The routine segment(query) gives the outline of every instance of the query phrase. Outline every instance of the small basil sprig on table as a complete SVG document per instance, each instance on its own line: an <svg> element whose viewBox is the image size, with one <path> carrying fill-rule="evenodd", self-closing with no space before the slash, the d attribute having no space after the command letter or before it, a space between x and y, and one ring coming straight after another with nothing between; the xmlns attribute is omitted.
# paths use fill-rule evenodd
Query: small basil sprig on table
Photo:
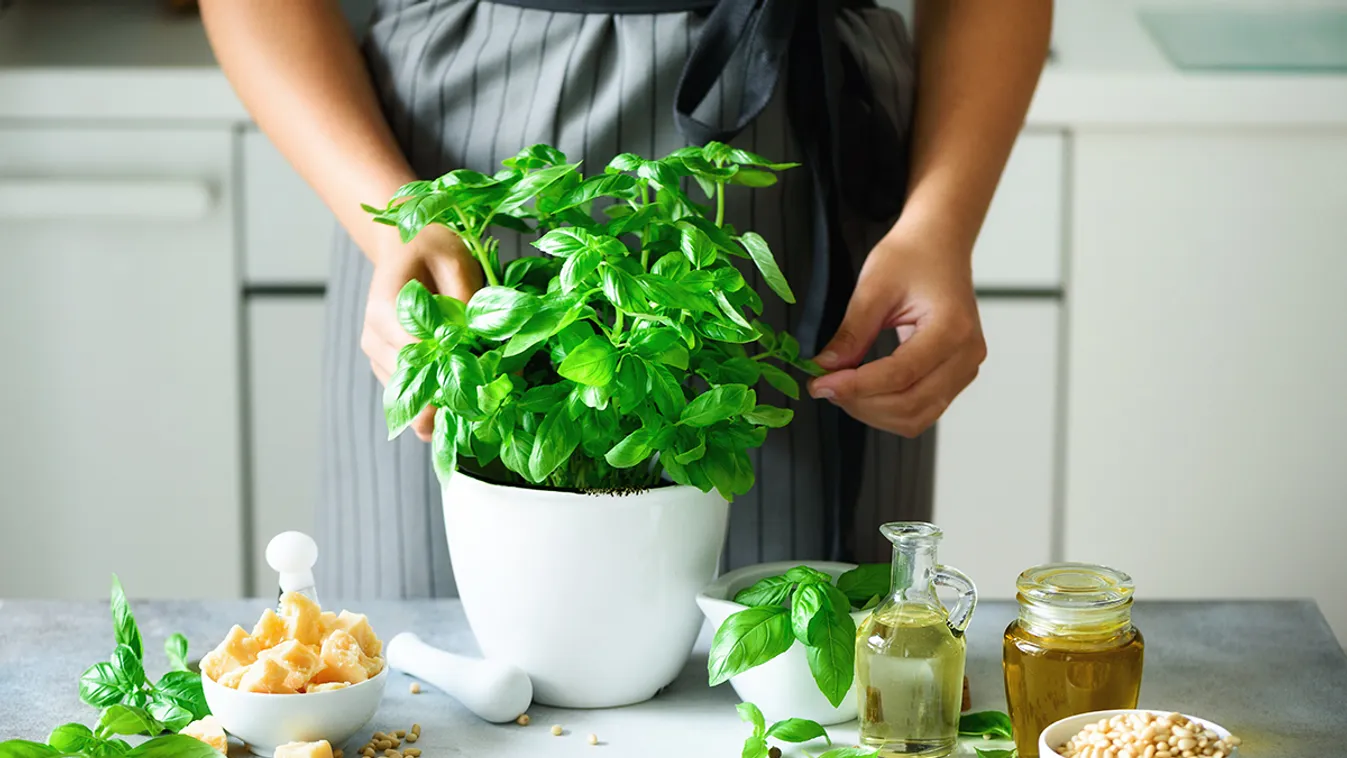
<svg viewBox="0 0 1347 758"><path fill-rule="evenodd" d="M834 587L830 575L805 566L798 566L782 575L765 578L735 594L735 601L750 607L731 615L716 631L708 660L708 680L712 687L774 658L787 650L798 640L804 646L811 673L820 690L834 707L838 706L851 687L854 677L855 624L850 614L854 606L867 607L888 592L888 576L885 572L882 587L876 577L885 564L867 564L843 573Z"/></svg>
<svg viewBox="0 0 1347 758"><path fill-rule="evenodd" d="M741 719L753 726L753 734L745 740L742 752L742 758L767 758L770 754L771 749L767 741L769 737L782 742L803 743L822 738L831 746L832 742L825 729L819 723L806 719L792 718L779 721L767 727L763 714L753 703L744 702L737 706Z"/></svg>
<svg viewBox="0 0 1347 758"><path fill-rule="evenodd" d="M556 148L535 144L505 162L494 176L463 170L403 186L383 208L365 207L378 222L396 226L407 241L431 223L453 229L481 266L488 285L463 303L409 281L396 302L400 323L416 341L402 350L383 397L390 437L398 435L427 405L436 408L431 458L442 481L468 460L479 474L494 480L572 490L635 489L656 486L667 478L730 498L751 489L755 478L747 451L762 444L769 429L790 423L792 410L758 402L755 386L762 382L789 397L799 399L799 385L785 367L817 376L820 367L800 356L799 341L758 321L764 304L734 262L742 259L787 303L796 299L764 239L724 223L727 186L768 187L785 165L718 143L686 148L656 161L625 153L614 158L600 175L585 177ZM532 243L542 254L500 265L495 227L538 234ZM679 186L689 177L705 190L715 209L695 203Z"/></svg>

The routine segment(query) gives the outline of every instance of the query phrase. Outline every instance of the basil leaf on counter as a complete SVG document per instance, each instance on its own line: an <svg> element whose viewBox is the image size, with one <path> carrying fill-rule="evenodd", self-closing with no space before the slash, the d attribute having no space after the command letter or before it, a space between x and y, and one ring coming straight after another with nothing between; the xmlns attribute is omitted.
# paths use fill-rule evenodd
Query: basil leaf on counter
<svg viewBox="0 0 1347 758"><path fill-rule="evenodd" d="M790 629L788 614L783 607L762 607L743 610L729 616L714 636L708 660L709 686L715 686L744 671L766 662L786 651L795 641Z"/></svg>
<svg viewBox="0 0 1347 758"><path fill-rule="evenodd" d="M79 685L80 699L87 704L100 708L119 702L128 691L118 673L114 664L109 662L100 662L88 668L81 677Z"/></svg>
<svg viewBox="0 0 1347 758"><path fill-rule="evenodd" d="M205 697L200 675L187 671L169 671L155 685L155 698L161 701L172 701L188 711L194 720L202 718L210 713ZM156 715L159 720L167 723L166 719Z"/></svg>
<svg viewBox="0 0 1347 758"><path fill-rule="evenodd" d="M147 684L147 680L141 659L133 651L129 645L123 643L117 645L113 652L112 661L114 671L124 692L132 692Z"/></svg>
<svg viewBox="0 0 1347 758"><path fill-rule="evenodd" d="M759 708L754 704L750 702L741 702L736 707L742 721L753 725L753 737L763 737L766 731L766 726L764 717Z"/></svg>
<svg viewBox="0 0 1347 758"><path fill-rule="evenodd" d="M76 723L69 723L58 727L51 732L47 740L49 745L57 751L64 754L92 753L99 750L106 741L94 735L87 725ZM3 748L0 746L0 755L3 755Z"/></svg>
<svg viewBox="0 0 1347 758"><path fill-rule="evenodd" d="M958 733L962 736L972 736L1008 739L1012 738L1012 724L1010 718L1006 713L995 711L981 711L962 714L959 720Z"/></svg>
<svg viewBox="0 0 1347 758"><path fill-rule="evenodd" d="M143 645L141 635L118 577L114 574L112 579L111 598L111 611L114 627L114 638L117 643L127 645L136 659L143 658Z"/></svg>
<svg viewBox="0 0 1347 758"><path fill-rule="evenodd" d="M156 737L140 744L126 753L126 758L220 758L221 754L205 742L188 736L175 734Z"/></svg>
<svg viewBox="0 0 1347 758"><path fill-rule="evenodd" d="M180 633L174 633L165 640L165 654L169 662L170 668L175 671L190 671L187 662L188 642L185 636Z"/></svg>
<svg viewBox="0 0 1347 758"><path fill-rule="evenodd" d="M52 758L64 755L62 751L48 745L29 741L16 739L0 742L0 758Z"/></svg>
<svg viewBox="0 0 1347 758"><path fill-rule="evenodd" d="M852 746L835 748L819 755L817 758L877 758L879 751L874 749L869 749Z"/></svg>
<svg viewBox="0 0 1347 758"><path fill-rule="evenodd" d="M822 737L831 745L831 740L824 727L815 721L799 718L789 718L775 723L766 731L766 736L786 742L797 743L807 742Z"/></svg>
<svg viewBox="0 0 1347 758"><path fill-rule="evenodd" d="M123 705L112 705L104 711L94 731L99 735L136 735L141 734L156 735L164 730L164 726L147 711L140 708Z"/></svg>
<svg viewBox="0 0 1347 758"><path fill-rule="evenodd" d="M1013 748L1009 749L994 749L980 748L974 747L976 755L980 758L1018 758L1017 750Z"/></svg>

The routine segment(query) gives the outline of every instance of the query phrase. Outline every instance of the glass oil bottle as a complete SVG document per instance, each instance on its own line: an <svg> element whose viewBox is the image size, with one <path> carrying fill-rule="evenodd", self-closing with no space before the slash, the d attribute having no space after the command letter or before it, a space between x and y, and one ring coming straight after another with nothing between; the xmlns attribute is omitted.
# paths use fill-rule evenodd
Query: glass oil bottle
<svg viewBox="0 0 1347 758"><path fill-rule="evenodd" d="M976 590L970 579L953 568L936 565L936 549L942 534L934 525L923 522L896 522L883 525L880 530L894 545L890 594L858 628L856 647L856 669L861 742L867 747L878 750L881 757L951 755L956 746L965 662L966 643L963 635L976 603ZM936 585L951 587L960 594L952 612L947 610L936 595Z"/></svg>

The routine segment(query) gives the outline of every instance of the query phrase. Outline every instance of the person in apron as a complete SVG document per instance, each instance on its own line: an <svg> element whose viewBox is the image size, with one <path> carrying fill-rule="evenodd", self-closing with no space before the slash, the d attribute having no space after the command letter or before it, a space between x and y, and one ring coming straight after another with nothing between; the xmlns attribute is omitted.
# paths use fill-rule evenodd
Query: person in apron
<svg viewBox="0 0 1347 758"><path fill-rule="evenodd" d="M380 204L405 182L464 168L490 173L524 145L551 143L592 173L621 151L658 158L686 144L720 139L775 160L802 162L774 187L728 193L726 220L766 237L803 299L793 306L779 302L751 270L745 276L763 294L765 322L794 331L829 374L812 381L799 402L762 388L763 401L793 408L795 419L752 454L758 484L732 504L725 566L794 559L886 560L888 546L875 528L884 521L931 518L934 421L974 377L985 353L971 278L971 248L1046 57L1051 1L917 0L915 45L900 14L869 2L830 0L378 0L364 46L357 46L335 0L202 0L202 15L224 71L258 124L329 206L340 221L327 293L322 484L317 533L321 546L344 557L323 563L323 592L350 599L455 596L437 484L426 445L429 416L392 443L386 440L381 395L400 346L411 341L397 323L393 302L402 285L414 277L436 291L466 300L482 280L477 265L451 233L435 227L404 246L393 231L370 222L360 203ZM501 233L501 261L530 252L525 238Z"/></svg>

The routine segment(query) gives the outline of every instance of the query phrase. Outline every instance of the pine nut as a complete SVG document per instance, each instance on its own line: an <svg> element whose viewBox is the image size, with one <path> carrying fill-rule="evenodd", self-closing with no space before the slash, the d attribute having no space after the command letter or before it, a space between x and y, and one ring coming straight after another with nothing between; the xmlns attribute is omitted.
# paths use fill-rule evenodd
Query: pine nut
<svg viewBox="0 0 1347 758"><path fill-rule="evenodd" d="M516 723L521 726L527 726L530 722L530 717L526 714L521 714L516 718Z"/></svg>
<svg viewBox="0 0 1347 758"><path fill-rule="evenodd" d="M419 735L416 733L409 733L406 737L405 741L410 743L414 743L419 739Z"/></svg>
<svg viewBox="0 0 1347 758"><path fill-rule="evenodd" d="M421 755L421 750L417 748L410 748L404 751L404 756L408 756L410 758L419 758Z"/></svg>
<svg viewBox="0 0 1347 758"><path fill-rule="evenodd" d="M394 732L394 736L400 739L405 738L407 734L407 730L398 730Z"/></svg>
<svg viewBox="0 0 1347 758"><path fill-rule="evenodd" d="M589 734L587 740L589 745L597 745L599 741L597 735L593 734Z"/></svg>
<svg viewBox="0 0 1347 758"><path fill-rule="evenodd" d="M409 691L411 695L420 694L421 690L420 684L416 682L412 682L409 686Z"/></svg>
<svg viewBox="0 0 1347 758"><path fill-rule="evenodd" d="M561 736L563 733L563 728L559 725L553 725L550 731L553 736Z"/></svg>

